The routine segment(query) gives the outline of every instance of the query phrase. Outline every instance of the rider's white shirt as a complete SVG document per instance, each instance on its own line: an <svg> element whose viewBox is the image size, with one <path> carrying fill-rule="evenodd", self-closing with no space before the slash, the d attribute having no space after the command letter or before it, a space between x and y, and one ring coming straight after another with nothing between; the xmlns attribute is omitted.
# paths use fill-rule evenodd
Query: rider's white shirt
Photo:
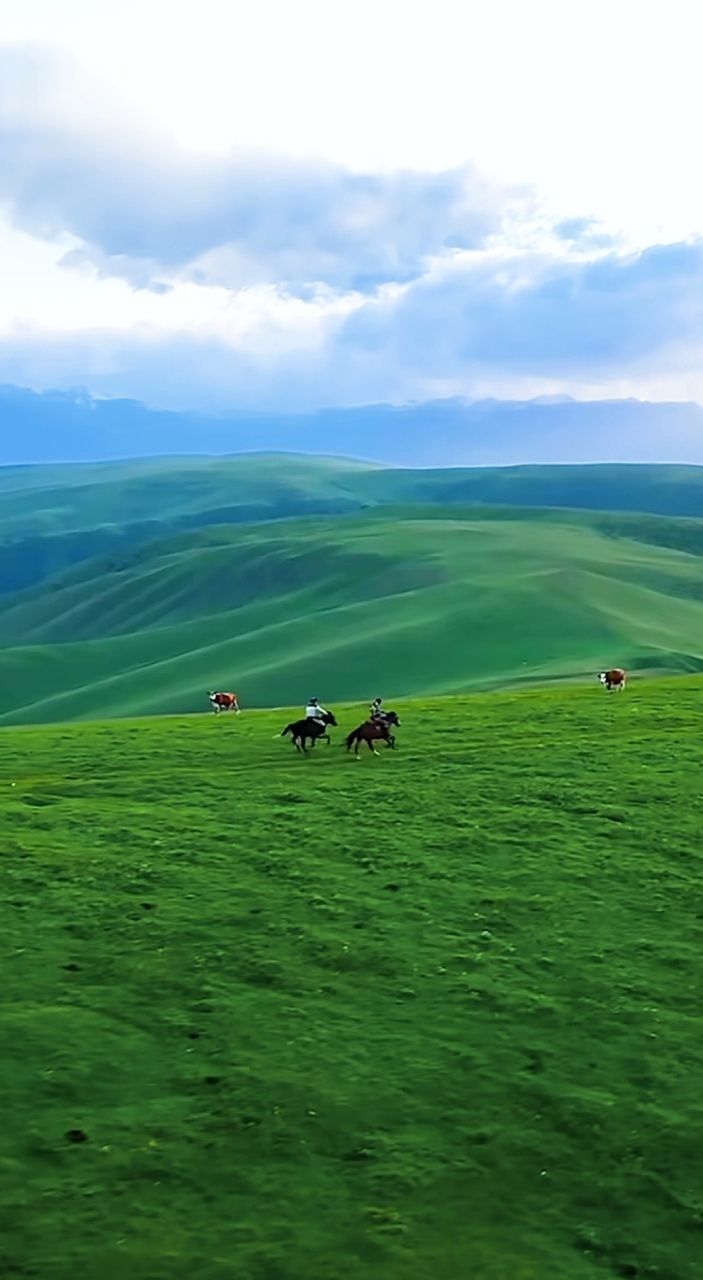
<svg viewBox="0 0 703 1280"><path fill-rule="evenodd" d="M307 706L306 711L306 718L319 720L323 719L325 712L323 708L313 704Z"/></svg>

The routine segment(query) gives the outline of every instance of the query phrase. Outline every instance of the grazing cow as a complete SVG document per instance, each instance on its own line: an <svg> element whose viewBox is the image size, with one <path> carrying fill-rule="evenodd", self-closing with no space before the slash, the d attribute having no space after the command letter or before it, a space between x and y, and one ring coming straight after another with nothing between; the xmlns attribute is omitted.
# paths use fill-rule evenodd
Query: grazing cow
<svg viewBox="0 0 703 1280"><path fill-rule="evenodd" d="M236 694L228 692L208 692L208 697L216 714L222 711L232 710L239 714L240 710L238 703Z"/></svg>
<svg viewBox="0 0 703 1280"><path fill-rule="evenodd" d="M622 669L612 669L599 674L598 679L609 691L614 690L620 690L624 689L626 682L626 672Z"/></svg>

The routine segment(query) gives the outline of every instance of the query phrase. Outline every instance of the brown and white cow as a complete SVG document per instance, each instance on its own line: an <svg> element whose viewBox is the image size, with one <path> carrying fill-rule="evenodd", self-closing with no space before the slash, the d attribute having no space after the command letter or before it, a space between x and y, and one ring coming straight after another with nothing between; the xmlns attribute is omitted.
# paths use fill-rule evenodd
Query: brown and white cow
<svg viewBox="0 0 703 1280"><path fill-rule="evenodd" d="M208 696L216 715L221 711L232 710L239 714L240 710L236 694L229 692L208 692Z"/></svg>
<svg viewBox="0 0 703 1280"><path fill-rule="evenodd" d="M599 674L598 679L609 691L614 690L621 690L625 688L626 680L626 672L622 669L612 669Z"/></svg>

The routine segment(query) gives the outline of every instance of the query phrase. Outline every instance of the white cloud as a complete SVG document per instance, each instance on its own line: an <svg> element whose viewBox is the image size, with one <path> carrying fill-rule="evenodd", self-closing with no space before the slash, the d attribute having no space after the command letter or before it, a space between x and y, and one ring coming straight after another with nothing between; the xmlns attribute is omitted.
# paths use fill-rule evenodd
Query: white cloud
<svg viewBox="0 0 703 1280"><path fill-rule="evenodd" d="M27 324L7 329L0 345L0 379L35 386L86 386L97 395L128 395L160 407L204 409L304 409L382 401L399 403L452 396L525 398L567 392L585 398L641 396L703 400L703 242L628 254L611 252L595 258L491 251L461 255L412 283L368 297L344 295L313 301L280 297L272 288L234 294L185 284L164 295L128 294L127 285L117 282L126 295L143 300L148 309L120 327L103 312L99 324L61 332Z"/></svg>
<svg viewBox="0 0 703 1280"><path fill-rule="evenodd" d="M48 41L70 50L106 84L128 91L144 122L211 149L264 148L299 157L315 155L364 171L411 167L436 171L470 162L503 180L535 183L558 214L594 214L643 243L703 231L702 184L696 160L703 94L699 63L699 7L694 0L670 0L665 9L635 0L492 0L491 4L420 0L410 8L400 0L355 0L355 4L320 0L198 0L123 0L111 9L88 0L25 0L3 16L4 39Z"/></svg>
<svg viewBox="0 0 703 1280"><path fill-rule="evenodd" d="M96 92L101 109L84 120L67 90L68 68L39 50L22 54L0 53L0 191L17 226L43 237L71 234L83 244L82 260L96 266L100 274L119 276L140 288L170 276L235 289L269 282L305 295L320 284L339 290L372 290L385 283L417 278L432 257L481 244L498 231L517 195L488 182L470 166L439 173L400 171L388 174L357 174L327 161L295 161L285 156L241 151L225 157L208 157L182 148L160 134L126 124L117 103L109 116L109 101ZM73 89L89 99L94 87L70 68ZM75 249L68 262L82 261Z"/></svg>
<svg viewBox="0 0 703 1280"><path fill-rule="evenodd" d="M5 38L48 42L55 50L0 48L0 194L6 213L0 220L0 377L39 386L85 384L97 393L141 395L154 405L290 407L444 395L635 394L702 398L700 236L703 232L703 180L695 157L703 94L693 33L694 4L671 0L665 19L629 1L565 5L552 0L460 6L445 0L408 7L392 0L359 0L353 7L314 0L261 0L258 5L125 0L109 14L86 0L26 0L2 21Z"/></svg>

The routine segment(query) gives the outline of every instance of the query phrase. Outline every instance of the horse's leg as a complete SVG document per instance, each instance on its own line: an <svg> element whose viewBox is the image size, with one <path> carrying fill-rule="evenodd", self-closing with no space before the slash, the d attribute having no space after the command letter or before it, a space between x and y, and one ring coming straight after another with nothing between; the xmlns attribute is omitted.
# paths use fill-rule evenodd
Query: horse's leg
<svg viewBox="0 0 703 1280"><path fill-rule="evenodd" d="M369 736L366 740L368 746L371 752L376 756L380 755L373 744L373 741Z"/></svg>

